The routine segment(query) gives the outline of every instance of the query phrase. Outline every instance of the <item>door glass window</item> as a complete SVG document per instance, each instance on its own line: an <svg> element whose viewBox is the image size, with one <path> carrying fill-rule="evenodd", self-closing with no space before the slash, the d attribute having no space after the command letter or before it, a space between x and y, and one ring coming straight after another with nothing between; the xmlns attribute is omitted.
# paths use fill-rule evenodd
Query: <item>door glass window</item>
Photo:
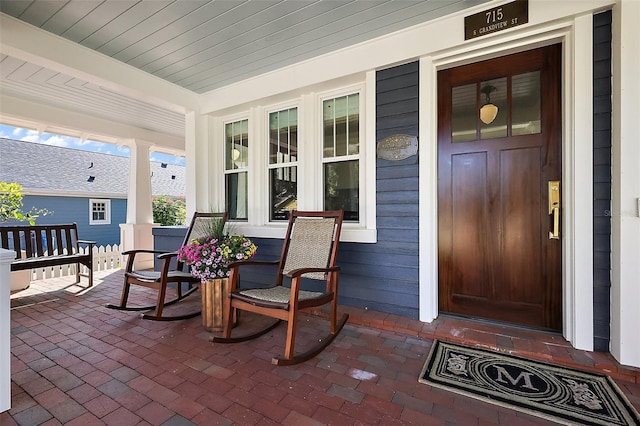
<svg viewBox="0 0 640 426"><path fill-rule="evenodd" d="M478 114L480 119L480 139L486 139L500 138L507 136L507 119L508 115L507 100L507 77L480 82L480 105Z"/></svg>
<svg viewBox="0 0 640 426"><path fill-rule="evenodd" d="M521 74L482 81L478 83L462 85L452 88L452 142L468 142L477 140L479 131L479 138L483 140L541 133L541 114L540 71L534 71Z"/></svg>
<svg viewBox="0 0 640 426"><path fill-rule="evenodd" d="M477 140L476 131L477 112L476 103L476 84L469 84L452 88L452 142L465 142Z"/></svg>
<svg viewBox="0 0 640 426"><path fill-rule="evenodd" d="M519 135L536 134L541 132L540 81L540 71L536 71L512 76L512 135Z"/></svg>

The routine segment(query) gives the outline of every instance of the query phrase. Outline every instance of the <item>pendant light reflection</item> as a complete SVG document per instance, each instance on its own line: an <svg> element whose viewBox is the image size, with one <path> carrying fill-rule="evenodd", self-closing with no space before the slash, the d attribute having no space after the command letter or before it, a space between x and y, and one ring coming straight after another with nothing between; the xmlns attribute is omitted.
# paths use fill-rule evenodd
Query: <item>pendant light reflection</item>
<svg viewBox="0 0 640 426"><path fill-rule="evenodd" d="M481 93L485 94L486 100L485 104L481 107L479 113L480 119L484 124L488 124L492 123L495 119L497 115L498 111L498 107L491 102L490 97L491 92L498 90L495 86L491 85L486 85L481 88Z"/></svg>

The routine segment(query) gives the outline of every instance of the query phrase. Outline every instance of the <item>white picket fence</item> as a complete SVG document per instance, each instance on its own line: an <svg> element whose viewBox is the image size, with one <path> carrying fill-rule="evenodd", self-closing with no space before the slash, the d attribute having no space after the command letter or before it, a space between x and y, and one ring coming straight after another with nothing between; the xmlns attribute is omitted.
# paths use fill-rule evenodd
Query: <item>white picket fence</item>
<svg viewBox="0 0 640 426"><path fill-rule="evenodd" d="M123 259L121 246L113 244L105 246L93 247L93 268L94 272L121 268L123 264ZM71 276L76 274L76 264L72 264L33 269L31 270L31 281L56 277ZM88 273L88 269L81 264L81 273ZM80 249L83 253L87 253L88 248L84 247Z"/></svg>

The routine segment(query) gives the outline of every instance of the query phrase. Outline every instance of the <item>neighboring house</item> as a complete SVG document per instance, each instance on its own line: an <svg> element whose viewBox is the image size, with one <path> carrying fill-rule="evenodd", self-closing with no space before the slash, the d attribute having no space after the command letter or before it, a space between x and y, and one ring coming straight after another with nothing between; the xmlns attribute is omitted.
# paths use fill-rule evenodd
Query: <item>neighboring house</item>
<svg viewBox="0 0 640 426"><path fill-rule="evenodd" d="M96 241L98 246L120 244L120 224L126 222L129 158L35 143L0 138L0 181L16 182L23 186L24 202L24 210L28 212L32 207L48 210L53 213L38 217L37 224L56 224L77 222L79 238ZM185 167L181 166L151 161L151 182L153 195L164 195L176 197L184 197L185 189Z"/></svg>

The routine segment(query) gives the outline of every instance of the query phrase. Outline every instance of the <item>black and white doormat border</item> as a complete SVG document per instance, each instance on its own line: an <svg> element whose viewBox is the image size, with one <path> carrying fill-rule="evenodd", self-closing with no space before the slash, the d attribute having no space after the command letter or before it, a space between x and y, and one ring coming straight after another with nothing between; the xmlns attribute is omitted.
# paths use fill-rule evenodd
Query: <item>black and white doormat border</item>
<svg viewBox="0 0 640 426"><path fill-rule="evenodd" d="M514 409L564 424L599 425L640 425L640 416L612 379L606 376L535 361L482 349L468 347L435 340L419 378L419 382L472 397L487 402Z"/></svg>

